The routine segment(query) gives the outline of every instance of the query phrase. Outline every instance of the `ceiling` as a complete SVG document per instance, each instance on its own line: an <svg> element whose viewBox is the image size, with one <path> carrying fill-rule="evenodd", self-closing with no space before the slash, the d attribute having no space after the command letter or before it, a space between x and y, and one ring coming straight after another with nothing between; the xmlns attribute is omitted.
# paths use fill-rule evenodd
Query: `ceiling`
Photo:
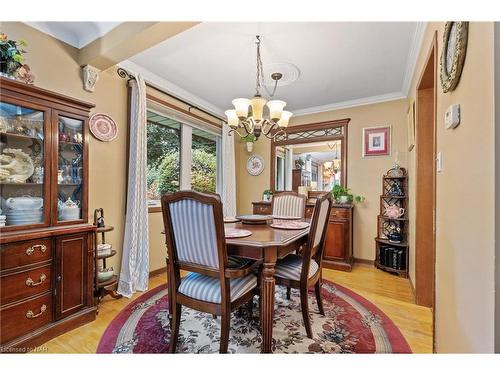
<svg viewBox="0 0 500 375"><path fill-rule="evenodd" d="M82 48L96 39L102 36L120 24L122 22L25 22L29 25L39 30L71 45L77 48Z"/></svg>
<svg viewBox="0 0 500 375"><path fill-rule="evenodd" d="M255 35L262 35L262 57L264 66L279 63L293 64L300 72L298 79L289 85L279 87L275 98L284 100L288 103L287 108L296 114L304 114L363 104L367 104L406 97L421 41L423 24L415 22L329 22L301 23L297 22L249 23L205 22L187 30L133 57L120 65L139 73L161 86L218 114L222 114L225 109L232 108L231 101L235 97L253 97L255 84ZM270 75L272 71L264 71L265 75Z"/></svg>

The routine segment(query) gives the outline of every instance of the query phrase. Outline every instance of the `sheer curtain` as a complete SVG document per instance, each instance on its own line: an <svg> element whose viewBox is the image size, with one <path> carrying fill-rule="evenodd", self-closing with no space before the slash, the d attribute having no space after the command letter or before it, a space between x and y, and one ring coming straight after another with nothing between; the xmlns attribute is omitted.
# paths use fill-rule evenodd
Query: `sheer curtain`
<svg viewBox="0 0 500 375"><path fill-rule="evenodd" d="M228 132L230 129L228 125L224 123L222 129L222 192L223 212L225 217L231 217L236 216L236 179L235 164L234 135L228 136Z"/></svg>
<svg viewBox="0 0 500 375"><path fill-rule="evenodd" d="M134 292L147 290L148 286L149 266L148 216L147 199L147 181L146 177L147 161L146 96L146 86L142 77L138 74L136 79L131 81L130 135L129 150L128 185L125 231L123 245L122 261L118 287L118 293L130 298Z"/></svg>

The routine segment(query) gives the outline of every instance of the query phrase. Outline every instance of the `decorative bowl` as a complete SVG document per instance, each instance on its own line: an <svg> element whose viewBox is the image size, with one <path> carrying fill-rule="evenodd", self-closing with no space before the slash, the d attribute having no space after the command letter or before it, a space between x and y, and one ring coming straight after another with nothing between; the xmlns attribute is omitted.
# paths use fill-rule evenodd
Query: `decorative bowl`
<svg viewBox="0 0 500 375"><path fill-rule="evenodd" d="M12 210L34 210L39 209L43 207L43 198L37 197L23 196L21 197L12 197L7 199L6 202L7 207Z"/></svg>
<svg viewBox="0 0 500 375"><path fill-rule="evenodd" d="M105 270L98 271L98 280L101 282L106 281L112 278L113 276L114 271L112 267L109 268Z"/></svg>

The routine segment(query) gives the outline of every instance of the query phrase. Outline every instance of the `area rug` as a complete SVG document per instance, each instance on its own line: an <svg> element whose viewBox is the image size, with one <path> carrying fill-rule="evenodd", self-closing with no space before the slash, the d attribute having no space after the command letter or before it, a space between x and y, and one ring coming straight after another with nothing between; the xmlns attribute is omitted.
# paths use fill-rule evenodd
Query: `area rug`
<svg viewBox="0 0 500 375"><path fill-rule="evenodd" d="M307 338L303 324L298 290L292 290L291 300L286 300L286 288L276 287L276 305L273 334L273 353L411 353L410 347L397 327L379 308L361 296L346 288L328 281L324 280L322 292L325 316L319 315L313 291L309 292L309 305L313 335L313 339ZM104 332L97 349L97 353L168 353L170 331L168 315L167 286L164 284L146 293L132 302L116 316ZM214 319L211 315L183 307L177 353L217 353L219 349L220 319ZM249 319L246 308L232 313L229 347L229 353L260 353L261 337L258 319L257 297L254 297L254 318Z"/></svg>

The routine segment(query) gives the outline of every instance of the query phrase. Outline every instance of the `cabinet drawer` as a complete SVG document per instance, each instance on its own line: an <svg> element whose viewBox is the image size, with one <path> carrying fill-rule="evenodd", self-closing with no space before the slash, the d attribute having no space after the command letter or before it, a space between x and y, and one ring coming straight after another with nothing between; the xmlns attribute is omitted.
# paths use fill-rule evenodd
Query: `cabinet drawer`
<svg viewBox="0 0 500 375"><path fill-rule="evenodd" d="M52 258L52 253L51 238L41 238L43 239L38 239L27 241L16 242L7 244L1 246L0 255L0 264L2 270L23 266L49 260Z"/></svg>
<svg viewBox="0 0 500 375"><path fill-rule="evenodd" d="M36 268L0 278L0 303L3 305L27 298L51 290L52 266L47 266Z"/></svg>
<svg viewBox="0 0 500 375"><path fill-rule="evenodd" d="M330 218L333 219L339 218L344 219L348 219L350 215L350 214L349 210L340 208L332 207L330 215Z"/></svg>
<svg viewBox="0 0 500 375"><path fill-rule="evenodd" d="M0 310L0 343L5 344L13 339L35 330L52 322L52 295L48 293L40 296L10 307Z"/></svg>
<svg viewBox="0 0 500 375"><path fill-rule="evenodd" d="M257 204L259 205L254 205L253 210L254 214L258 214L269 215L272 213L271 210L271 205L265 205Z"/></svg>

